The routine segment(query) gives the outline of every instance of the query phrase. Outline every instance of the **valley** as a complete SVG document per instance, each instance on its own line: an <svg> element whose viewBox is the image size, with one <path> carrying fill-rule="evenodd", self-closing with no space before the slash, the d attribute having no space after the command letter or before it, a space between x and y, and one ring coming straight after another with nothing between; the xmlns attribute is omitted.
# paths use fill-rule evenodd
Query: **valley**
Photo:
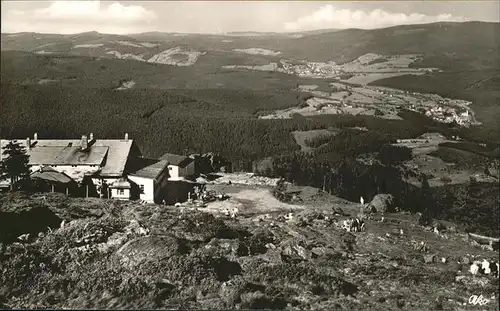
<svg viewBox="0 0 500 311"><path fill-rule="evenodd" d="M4 272L0 279L0 307L57 308L258 309L317 310L340 309L363 310L471 310L469 296L480 291L489 300L485 310L498 310L498 276L470 273L473 260L495 260L499 245L480 243L470 233L499 238L500 109L498 23L476 22L443 22L374 29L336 29L287 33L240 32L221 34L197 34L152 32L124 35L89 32L67 35L30 33L2 34L1 51L0 138L7 139L36 136L46 140L78 139L84 132L100 139L134 141L142 159L157 159L167 153L193 158L196 182L216 194L213 201L182 199L172 205L110 199L73 197L68 194L11 192L0 195L0 258ZM364 220L364 230L347 231L344 221L356 218Z"/></svg>
<svg viewBox="0 0 500 311"><path fill-rule="evenodd" d="M421 26L403 26L365 31L348 29L294 34L235 33L224 35L157 33L114 35L91 32L73 35L17 34L2 34L2 88L4 103L0 132L2 136L21 136L30 131L39 131L42 136L54 132L72 136L90 130L106 136L125 131L134 134L149 157L171 150L175 152L217 152L234 164L234 170L248 170L251 164L270 157L275 159L303 152L335 168L348 158L370 166L383 144L412 149L412 158L397 164L389 164L409 174L408 183L419 186L421 173L429 175L431 187L466 183L472 175L487 183L495 183L495 158L491 155L500 142L494 130L499 128L494 116L500 114L495 102L495 79L500 73L490 66L498 61L498 55L476 52L481 64L467 56L473 44L491 45L488 35L494 25L487 23L439 23ZM470 151L453 149L449 144L460 140L478 147L483 143L487 151L471 156ZM426 133L443 135L444 139L412 144L395 142L419 139ZM439 44L451 32L465 36ZM493 167L489 175L481 177L486 167ZM319 181L312 177L307 182L319 186ZM367 138L367 148L356 145ZM464 45L464 37L477 40ZM338 148L354 151L344 155ZM50 118L56 113L61 115L57 121ZM429 42L418 41L426 34ZM395 35L399 41L384 39Z"/></svg>

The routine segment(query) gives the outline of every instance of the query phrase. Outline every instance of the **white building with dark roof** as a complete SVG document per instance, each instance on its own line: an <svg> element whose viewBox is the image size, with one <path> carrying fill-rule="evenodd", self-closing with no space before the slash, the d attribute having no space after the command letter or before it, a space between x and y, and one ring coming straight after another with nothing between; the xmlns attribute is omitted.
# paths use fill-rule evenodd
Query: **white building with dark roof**
<svg viewBox="0 0 500 311"><path fill-rule="evenodd" d="M48 167L69 177L77 183L86 187L86 196L93 191L100 197L113 197L110 190L109 186L118 180L127 176L128 168L135 158L139 158L141 154L133 140L129 139L127 134L121 139L96 139L92 133L88 137L84 134L80 140L70 139L39 139L36 133L33 138L17 139L18 143L26 148L27 153L30 157L28 166L33 173L40 171L44 168ZM1 139L0 146L2 150L10 140ZM41 178L48 174L35 175Z"/></svg>
<svg viewBox="0 0 500 311"><path fill-rule="evenodd" d="M189 178L195 175L195 166L194 159L189 157L167 153L160 157L160 160L164 160L168 162L169 179L173 181L178 180L184 180Z"/></svg>
<svg viewBox="0 0 500 311"><path fill-rule="evenodd" d="M166 160L143 159L149 162L147 166L143 167L128 175L129 180L136 184L139 190L139 199L148 203L162 203L166 198L168 192L167 188L169 176L169 171L167 168L169 164Z"/></svg>
<svg viewBox="0 0 500 311"><path fill-rule="evenodd" d="M19 144L25 147L28 155L32 179L36 181L42 191L65 192L87 197L92 196L125 200L139 200L149 203L159 203L184 200L193 182L189 179L195 176L195 170L194 159L188 157L172 154L165 154L159 159L144 158L136 144L125 134L124 139L97 139L92 133L88 137L84 134L80 140L70 139L40 139L36 133L33 138L17 140ZM0 140L0 148L6 146L10 140Z"/></svg>
<svg viewBox="0 0 500 311"><path fill-rule="evenodd" d="M109 186L110 192L110 197L115 199L124 200L130 200L132 196L132 184L128 181L126 177L123 177L115 181Z"/></svg>

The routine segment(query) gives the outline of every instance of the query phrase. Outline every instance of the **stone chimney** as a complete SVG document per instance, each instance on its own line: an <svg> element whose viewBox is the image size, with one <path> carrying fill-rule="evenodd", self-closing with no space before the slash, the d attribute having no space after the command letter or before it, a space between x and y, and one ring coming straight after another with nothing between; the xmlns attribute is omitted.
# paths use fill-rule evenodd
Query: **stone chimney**
<svg viewBox="0 0 500 311"><path fill-rule="evenodd" d="M26 149L29 150L31 149L31 141L30 137L27 137L26 140Z"/></svg>
<svg viewBox="0 0 500 311"><path fill-rule="evenodd" d="M128 141L129 137L128 133L125 133L125 138L124 136L125 141Z"/></svg>
<svg viewBox="0 0 500 311"><path fill-rule="evenodd" d="M36 141L38 140L38 134L36 133L34 133L33 140Z"/></svg>
<svg viewBox="0 0 500 311"><path fill-rule="evenodd" d="M86 135L82 135L81 142L81 148L82 150L86 150L88 147L88 139Z"/></svg>

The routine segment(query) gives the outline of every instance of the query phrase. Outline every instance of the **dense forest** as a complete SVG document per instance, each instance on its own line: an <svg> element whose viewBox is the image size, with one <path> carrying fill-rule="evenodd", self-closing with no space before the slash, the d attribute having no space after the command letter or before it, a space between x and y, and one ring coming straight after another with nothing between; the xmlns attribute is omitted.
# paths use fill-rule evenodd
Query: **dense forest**
<svg viewBox="0 0 500 311"><path fill-rule="evenodd" d="M369 116L334 115L276 120L257 119L256 114L263 110L280 109L287 105L292 106L305 100L302 94L285 97L277 92L262 93L249 91L217 90L198 90L188 97L186 90L151 90L135 89L120 91L105 89L49 86L43 85L16 85L3 83L1 95L0 134L3 138L21 138L30 136L36 131L42 138L53 138L57 137L74 138L93 131L96 137L117 138L127 132L139 145L146 156L155 157L167 152L182 153L216 152L233 162L252 161L266 157L292 153L300 149L289 132L299 130L304 131L312 129L366 127L370 132L356 134L359 149L365 144L377 141L378 146L399 138L412 138L429 131L448 131L448 126L436 123L425 117L416 119L414 115L408 114L407 120L384 120ZM326 152L339 149L328 144L322 147ZM342 142L342 135L335 139Z"/></svg>
<svg viewBox="0 0 500 311"><path fill-rule="evenodd" d="M426 132L439 132L449 137L463 130L453 124L446 125L410 111L401 111L402 120L386 120L369 116L327 115L278 120L257 119L258 112L297 105L306 98L302 93L282 95L278 92L262 92L226 90L198 90L191 93L184 90L150 90L134 89L119 91L108 89L47 86L43 85L16 85L3 83L1 92L0 137L5 138L23 138L37 133L40 138L75 138L92 131L97 138L120 138L126 132L136 141L146 156L157 157L166 152L182 154L215 152L230 162L233 170L251 170L253 161L273 156L273 166L261 174L272 176L283 176L297 184L314 186L356 202L360 196L369 198L378 193L392 193L401 207L414 212L432 210L435 217L456 218L468 229L487 234L498 234L498 217L486 217L496 213L493 203L498 202L498 193L481 184L476 194L467 196L467 186L447 186L446 191L440 188L431 189L433 200L422 194L422 189L408 184L398 165L412 156L410 149L388 145L399 138L414 138ZM313 139L307 142L315 150L308 154L302 153L290 132L334 128L339 131L334 135ZM494 143L483 149L462 143L458 148L475 152L480 156L491 153ZM369 163L362 163L355 159L366 155L373 160ZM437 152L444 157L447 146L443 145ZM481 213L468 212L454 213L458 209L467 209ZM437 209L432 202L444 202ZM481 202L479 193L489 197Z"/></svg>

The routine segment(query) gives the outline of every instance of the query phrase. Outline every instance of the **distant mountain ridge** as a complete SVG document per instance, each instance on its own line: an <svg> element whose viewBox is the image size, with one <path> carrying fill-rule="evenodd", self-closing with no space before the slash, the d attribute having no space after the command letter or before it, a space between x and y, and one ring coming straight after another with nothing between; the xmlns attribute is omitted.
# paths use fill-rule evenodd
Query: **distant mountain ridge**
<svg viewBox="0 0 500 311"><path fill-rule="evenodd" d="M500 23L480 22L464 22L460 23L444 22L428 24L406 25L368 30L359 29L329 30L318 30L306 32L280 33L268 33L246 32L226 34L190 34L151 32L125 35L103 34L94 31L68 35L27 33L1 34L1 50L36 51L66 53L75 55L107 57L104 51L115 50L120 53L135 53L130 48L143 42L158 44L151 48L157 53L157 49L165 50L179 46L184 46L201 51L230 52L235 49L259 48L280 51L283 58L302 59L312 61L334 61L338 63L349 62L366 53L389 54L423 54L424 58L422 66L429 67L446 67L460 70L469 69L498 68L500 51L498 40L500 36ZM74 45L103 44L95 49L87 51L79 50L75 52ZM129 46L115 42L130 42ZM146 54L149 47L143 47Z"/></svg>
<svg viewBox="0 0 500 311"><path fill-rule="evenodd" d="M217 35L221 36L228 35L241 35L245 36L249 34L279 35L288 34L317 34L350 30L359 30L370 31L395 28L403 28L405 27L412 28L420 26L439 25L473 24L485 24L500 25L500 22L472 21L467 21L463 22L439 22L420 24L406 24L384 27L365 29L367 28L324 28L311 30L297 31L285 31L281 32L265 31L237 31L213 33L180 32L176 31L165 32L161 31L148 31L144 32L123 34L125 36L133 35L137 36L144 35L154 35L175 34L198 35ZM103 33L96 31L86 31L86 32L67 34L44 33L32 32L1 32L2 35L7 34L34 34L55 35L68 36L82 34L88 34L115 35L117 34Z"/></svg>

